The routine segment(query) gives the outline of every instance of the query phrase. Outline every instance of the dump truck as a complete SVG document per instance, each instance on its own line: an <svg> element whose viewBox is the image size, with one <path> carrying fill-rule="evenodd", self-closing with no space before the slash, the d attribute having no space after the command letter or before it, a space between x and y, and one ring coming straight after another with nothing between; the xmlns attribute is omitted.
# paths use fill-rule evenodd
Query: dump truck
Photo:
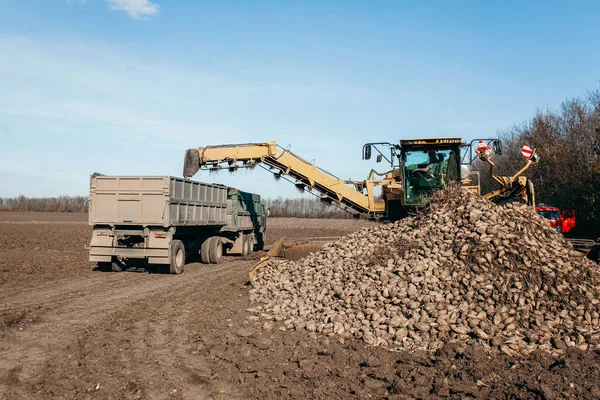
<svg viewBox="0 0 600 400"><path fill-rule="evenodd" d="M89 260L98 263L98 269L119 271L125 268L149 264L167 266L170 273L178 274L183 272L186 261L197 258L204 263L220 263L223 255L246 255L255 250L263 250L266 234L266 213L259 195L245 192L222 185L205 183L169 176L114 176L92 175L90 180L89 223L93 229L89 252Z"/></svg>
<svg viewBox="0 0 600 400"><path fill-rule="evenodd" d="M363 146L363 159L368 160L375 154L377 162L386 161L389 166L386 172L378 172L372 169L365 180L357 181L341 179L273 142L216 145L190 149L185 152L183 176L191 177L201 170L218 171L222 169L233 171L239 168L253 168L260 165L274 174L277 179L284 175L290 178L299 189L317 193L324 202L341 206L358 217L363 216L369 219L395 221L408 215L413 210L424 206L432 197L434 193L452 183L459 184L477 194L481 194L479 171L472 170L471 165L476 158L490 165L490 179L498 185L498 189L483 195L493 202L500 203L517 199L532 206L536 205L533 183L522 174L532 165L539 161L538 154L525 143L521 152L525 159L525 165L512 176L499 176L494 173L493 154L502 154L502 143L497 139L478 139L465 144L460 137L444 138L405 139L396 144L386 142L368 143ZM381 196L374 190L381 187Z"/></svg>

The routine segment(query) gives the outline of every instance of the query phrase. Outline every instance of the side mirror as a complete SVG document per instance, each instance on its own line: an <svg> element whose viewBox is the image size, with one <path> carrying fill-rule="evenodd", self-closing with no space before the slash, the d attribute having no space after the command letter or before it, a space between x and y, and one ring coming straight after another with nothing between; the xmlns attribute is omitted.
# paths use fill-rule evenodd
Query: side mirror
<svg viewBox="0 0 600 400"><path fill-rule="evenodd" d="M371 155L372 149L370 144L366 144L363 146L363 150L362 159L365 160L369 160L371 159Z"/></svg>
<svg viewBox="0 0 600 400"><path fill-rule="evenodd" d="M380 163L382 161L383 157L380 153L378 156L377 154L376 161L378 163Z"/></svg>
<svg viewBox="0 0 600 400"><path fill-rule="evenodd" d="M493 151L496 154L501 156L502 154L502 145L501 141L497 140L494 140L492 145Z"/></svg>

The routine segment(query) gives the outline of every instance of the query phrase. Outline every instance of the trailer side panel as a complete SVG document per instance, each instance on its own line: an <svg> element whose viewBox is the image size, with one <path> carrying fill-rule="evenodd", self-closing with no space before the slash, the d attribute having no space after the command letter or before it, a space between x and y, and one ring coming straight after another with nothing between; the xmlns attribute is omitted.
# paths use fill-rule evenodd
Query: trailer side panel
<svg viewBox="0 0 600 400"><path fill-rule="evenodd" d="M96 176L91 178L90 193L89 221L90 225L121 225L164 226L182 225L193 226L204 225L219 226L226 225L228 221L227 210L227 187L219 185L214 185L171 177Z"/></svg>

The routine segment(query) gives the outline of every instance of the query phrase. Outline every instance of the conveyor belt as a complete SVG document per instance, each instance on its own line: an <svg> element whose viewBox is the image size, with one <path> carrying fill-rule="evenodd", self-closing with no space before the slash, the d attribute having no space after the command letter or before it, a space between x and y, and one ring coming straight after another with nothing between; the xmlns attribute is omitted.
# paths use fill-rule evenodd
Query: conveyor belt
<svg viewBox="0 0 600 400"><path fill-rule="evenodd" d="M360 214L373 214L383 212L385 207L383 202L377 202L373 196L366 195L349 185L343 180L314 165L288 150L277 146L275 142L267 142L263 143L255 143L213 146L191 149L186 152L184 171L184 176L191 177L201 169L213 170L225 169L234 170L238 168L254 168L259 162L271 168L275 174L283 174L289 176L295 180L297 186L303 189L314 190L324 196L324 200L332 201L339 205L343 205Z"/></svg>

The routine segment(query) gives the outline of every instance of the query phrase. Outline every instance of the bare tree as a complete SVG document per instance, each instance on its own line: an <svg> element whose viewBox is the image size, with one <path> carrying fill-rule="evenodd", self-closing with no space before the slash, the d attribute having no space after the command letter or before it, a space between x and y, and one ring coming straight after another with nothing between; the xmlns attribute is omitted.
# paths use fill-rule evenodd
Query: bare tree
<svg viewBox="0 0 600 400"><path fill-rule="evenodd" d="M304 197L292 199L283 199L279 197L275 199L265 199L265 204L270 210L270 216L275 217L319 218L351 218L352 215L341 209L327 204L316 198L306 198Z"/></svg>
<svg viewBox="0 0 600 400"><path fill-rule="evenodd" d="M17 211L34 211L57 212L83 212L88 210L88 201L87 197L79 196L74 197L68 196L63 196L47 198L29 198L22 195L15 198L0 198L0 210Z"/></svg>
<svg viewBox="0 0 600 400"><path fill-rule="evenodd" d="M600 90L588 92L585 98L569 99L562 104L559 110L538 110L532 119L498 134L504 143L504 155L496 159L499 173L508 174L514 173L516 168L524 162L519 150L525 142L537 148L542 162L528 170L527 174L535 183L537 201L552 204L565 209L575 209L578 214L578 224L582 232L600 234Z"/></svg>

